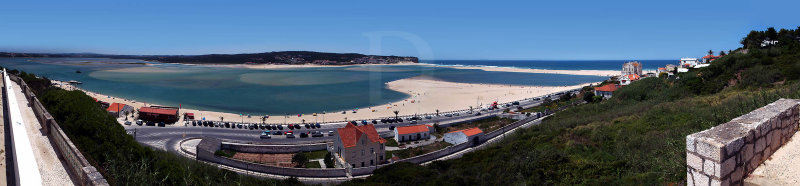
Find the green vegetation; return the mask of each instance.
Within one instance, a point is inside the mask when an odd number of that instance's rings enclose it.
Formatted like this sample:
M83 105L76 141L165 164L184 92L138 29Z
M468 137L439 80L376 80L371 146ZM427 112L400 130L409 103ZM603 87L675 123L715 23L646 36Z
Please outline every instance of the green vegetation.
M443 141L438 141L431 144L422 146L409 148L393 151L386 151L387 154L393 154L401 159L409 158L412 157L424 154L438 150L443 149L447 147L452 145L448 143ZM391 157L390 156L386 155L387 159Z
M306 167L304 168L322 168L320 163L318 162L320 161L308 161L310 162L306 162L304 166Z
M387 141L383 144L385 144L385 146L392 147L398 147L399 145L397 141L393 138L383 138Z
M295 163L296 166L294 166L299 168L305 166L309 159L306 155L306 153L302 152L297 152L292 158L291 162Z
M502 127L512 123L517 120L506 118L495 117L491 117L485 119L464 123L449 127L436 130L436 134L443 134L448 132L453 131L471 128L477 127L481 129L482 131L487 132L493 131Z
M214 154L217 156L221 156L231 158L237 153L235 151L227 150L217 150Z
M793 39L800 35L800 30L782 30L776 33L771 29L765 32L753 32L743 39L744 48L738 49L715 61L708 67L678 74L673 78L646 78L619 89L611 99L597 103L580 105L558 112L544 120L540 125L518 131L501 142L487 148L466 154L460 159L434 162L426 166L398 163L379 169L370 178L343 183L347 185L373 185L379 183L395 185L562 185L582 184L589 185L675 185L685 183L686 174L685 161L685 136L720 124L781 98L800 98L800 42ZM767 37L780 39L777 45L762 48L759 43Z
M92 98L79 91L68 91L50 86L49 80L19 71L9 71L22 77L59 124L71 140L78 148L89 162L98 169L107 181L112 185L263 185L288 184L295 185L300 184L296 179L283 181L269 180L241 175L234 172L222 169L164 151L156 150L140 145L104 110L99 107Z
M326 150L317 150L319 151L315 151L305 152L306 157L310 160L313 159L323 159L327 153L328 154L330 153Z
M324 159L324 163L325 163L327 168L333 168L335 167L335 163L333 159L333 155L332 157L331 153L326 153Z

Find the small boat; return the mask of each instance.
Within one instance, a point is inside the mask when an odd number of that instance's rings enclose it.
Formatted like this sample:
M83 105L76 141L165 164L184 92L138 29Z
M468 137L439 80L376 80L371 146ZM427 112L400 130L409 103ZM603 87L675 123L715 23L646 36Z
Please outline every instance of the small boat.
M81 84L83 83L75 80L71 80L69 81L68 82L68 83L73 84Z
M79 70L76 70L75 74L76 73L83 73Z

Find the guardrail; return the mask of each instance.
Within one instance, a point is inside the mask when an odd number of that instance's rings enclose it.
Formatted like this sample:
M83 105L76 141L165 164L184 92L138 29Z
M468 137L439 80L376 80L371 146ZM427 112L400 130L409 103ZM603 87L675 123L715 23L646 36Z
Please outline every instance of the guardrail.
M77 178L76 183L83 185L109 185L103 177L85 158L74 144L70 140L51 115L32 92L27 84L18 77L11 75L7 75L8 79L15 82L20 85L23 93L31 105L34 114L42 126L43 131L52 142L55 150L58 154L64 160L64 164L67 165L67 171L73 178Z

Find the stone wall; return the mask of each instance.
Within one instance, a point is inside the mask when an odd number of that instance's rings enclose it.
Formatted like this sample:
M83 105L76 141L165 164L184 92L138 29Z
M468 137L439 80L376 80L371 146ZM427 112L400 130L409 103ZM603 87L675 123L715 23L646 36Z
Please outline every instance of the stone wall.
M781 99L768 105L736 118L727 123L696 133L686 136L687 185L742 185L744 178L766 160L798 130L798 108L799 100L787 99Z
M41 125L43 131L51 141L54 149L63 160L66 169L73 179L79 179L74 182L84 185L108 185L107 181L102 176L85 158L78 149L71 141L51 115L32 92L27 84L18 77L9 74L9 79L19 84L25 97L30 103L35 116Z
M227 142L222 142L222 149L227 149L232 150L237 152L254 153L289 153L306 152L322 150L327 150L328 146L328 143L305 144L291 145L266 145L246 144Z

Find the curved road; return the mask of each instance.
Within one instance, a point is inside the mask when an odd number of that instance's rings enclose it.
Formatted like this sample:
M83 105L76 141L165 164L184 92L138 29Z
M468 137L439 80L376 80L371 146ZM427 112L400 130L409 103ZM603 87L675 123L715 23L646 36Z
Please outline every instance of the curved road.
M212 137L222 139L226 141L234 141L244 143L292 144L323 142L333 141L335 136L328 136L328 131L333 131L337 128L344 127L345 123L327 123L321 124L321 128L309 129L304 128L292 130L295 134L296 139L288 139L283 135L272 135L272 139L261 139L260 135L263 130L257 129L251 130L243 128L225 128L194 126L190 124L186 126L179 124L164 127L131 125L124 126L130 135L134 135L135 139L139 142L157 149L165 150L171 152L178 153L176 147L178 142L184 139L192 137ZM445 112L439 114L439 116L432 116L431 120L424 117L415 124L411 124L409 120L401 116L405 122L397 123L382 123L378 122L375 126L381 136L386 137L393 136L393 131L388 130L390 126L403 126L436 123L443 124L460 123L482 117L497 115L501 114L504 108L498 109L481 111L482 116L476 116L474 114L467 114L467 111ZM520 101L520 107L529 108L540 104L542 100L529 99ZM300 138L298 134L312 132L319 131L326 135L323 137L314 137ZM459 113L459 116L445 117L449 113ZM286 132L290 130L284 124L284 130L270 130L277 131ZM550 98L554 100L558 97L551 93Z

